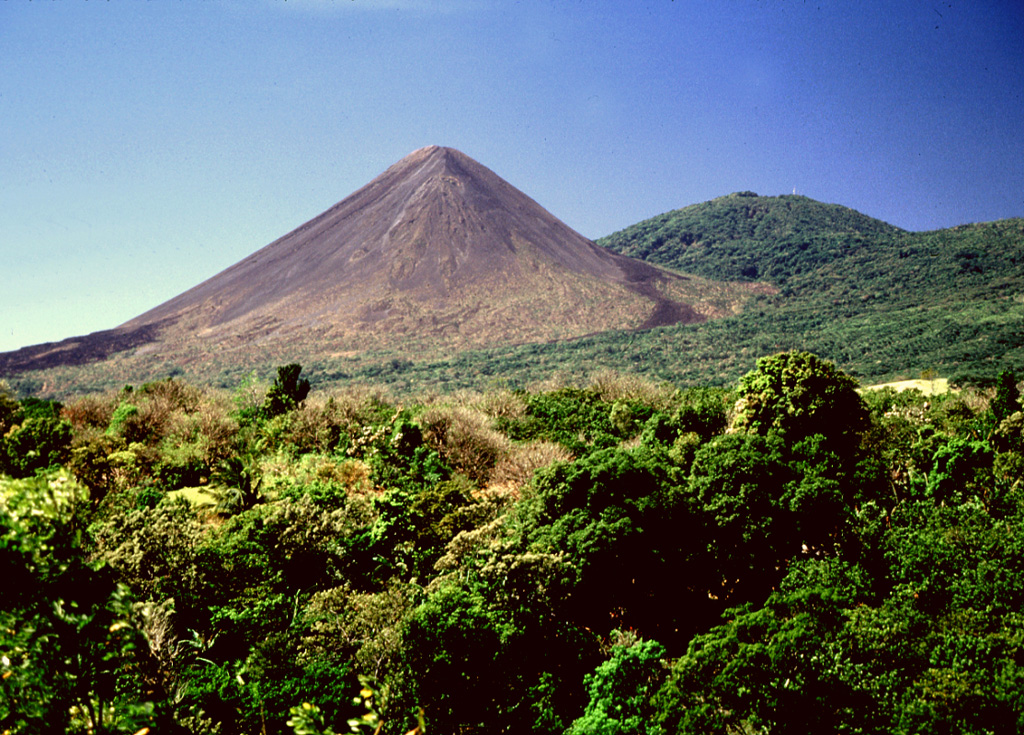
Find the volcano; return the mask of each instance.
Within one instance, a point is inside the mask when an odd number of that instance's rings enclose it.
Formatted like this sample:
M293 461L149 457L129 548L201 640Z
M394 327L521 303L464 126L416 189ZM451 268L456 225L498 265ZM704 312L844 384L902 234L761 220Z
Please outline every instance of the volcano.
M159 356L165 362L191 362L216 352L220 359L237 350L242 360L261 347L275 355L348 354L373 348L408 355L437 354L465 348L565 339L613 329L640 329L681 322L695 322L729 313L736 300L734 289L695 277L680 275L602 248L571 229L522 192L468 156L452 148L430 146L414 151L338 204L203 283L112 330L0 355L0 372L95 361L115 352Z

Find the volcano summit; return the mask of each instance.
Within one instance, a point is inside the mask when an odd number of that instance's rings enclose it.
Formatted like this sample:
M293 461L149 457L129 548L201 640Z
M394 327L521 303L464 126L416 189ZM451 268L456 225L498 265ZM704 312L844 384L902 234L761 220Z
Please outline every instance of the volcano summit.
M637 329L681 322L694 322L728 313L738 297L734 287L673 273L601 248L568 227L523 193L465 154L450 148L431 146L410 153L362 188L318 216L208 280L115 329L0 356L0 373L91 361L122 350L176 364L195 363L215 351L221 361L236 352L239 365L262 352L269 358L353 353L373 348L404 355L439 354L457 349L570 338L613 329Z

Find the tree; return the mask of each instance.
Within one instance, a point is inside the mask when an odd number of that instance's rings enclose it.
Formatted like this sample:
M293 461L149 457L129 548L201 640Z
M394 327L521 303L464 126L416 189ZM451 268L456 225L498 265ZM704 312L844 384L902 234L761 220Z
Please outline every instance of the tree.
M660 732L652 721L653 709L650 701L664 677L662 660L667 652L659 642L639 640L631 635L618 633L622 641L613 645L610 658L599 665L594 673L584 677L590 699L583 715L566 731L566 735L627 735Z
M691 629L701 607L691 604L679 604L683 594L677 585L665 584L667 578L679 578L691 595L692 569L700 531L688 508L686 498L667 453L641 447L631 450L617 448L595 451L578 460L554 464L537 472L530 493L517 508L517 529L531 552L561 555L565 563L556 587L564 614L580 625L604 634L618 627L632 627L671 646L673 637Z
M250 509L260 502L262 496L260 490L262 480L258 458L253 452L230 457L221 461L210 476L220 487L212 491L217 500L216 510L221 513L230 515Z
M425 602L412 611L401 635L405 670L389 672L393 704L383 714L388 721L407 715L410 727L417 708L422 707L432 732L504 731L518 733L540 733L563 732L569 719L582 713L584 693L579 683L596 664L597 645L593 634L565 620L550 607L550 600L535 584L512 595L501 595L493 580L480 577L459 581L451 579L436 585ZM495 561L528 562L524 557Z
M6 435L9 430L20 421L23 414L21 406L15 398L10 389L6 381L0 379L0 437Z
M730 434L714 438L697 450L688 487L695 510L703 521L704 535L690 541L704 544L704 577L707 597L731 604L764 597L781 575L779 570L783 560L799 551L801 539L796 535L794 518L786 503L786 487L794 478L783 460L784 443L776 436Z
M762 435L775 432L791 444L816 434L826 437L828 449L848 458L857 447L860 436L868 425L868 409L856 390L857 383L833 364L807 352L786 352L759 359L756 368L741 379L733 428Z
M932 458L932 468L928 475L926 490L935 502L960 504L973 497L985 497L992 485L992 472L994 457L992 449L986 441L955 438L939 446Z
M0 726L3 732L34 733L92 733L137 732L142 725L153 724L153 708L143 687L146 679L145 641L135 623L127 588L116 581L110 567L89 561L80 545L76 519L83 504L84 491L63 472L0 483L0 577L5 583L0 609Z
M20 424L10 429L6 436L0 436L0 472L5 472L15 477L28 477L38 471L61 463L69 459L72 433L70 424L53 416L32 416L27 418Z
M299 377L302 370L301 364L294 363L278 367L278 376L268 391L262 407L261 412L265 418L272 418L298 408L308 395L311 387L309 381Z
M841 634L848 610L864 600L860 570L837 560L807 560L796 565L763 606L747 605L727 611L721 625L693 638L685 655L675 661L665 683L654 697L654 720L661 727L657 732L715 734L766 732L794 734L836 732L894 732L876 726L878 703L843 679L844 668L855 669L841 660L837 638Z
M990 403L990 409L998 423L1016 412L1021 410L1020 395L1017 385L1017 380L1013 370L1003 370L997 378L996 393Z

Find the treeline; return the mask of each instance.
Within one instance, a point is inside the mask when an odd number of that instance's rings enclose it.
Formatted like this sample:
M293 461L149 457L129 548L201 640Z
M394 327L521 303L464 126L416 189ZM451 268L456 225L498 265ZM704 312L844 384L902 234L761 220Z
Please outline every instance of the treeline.
M247 380L229 394L171 379L55 404L0 395L0 695L0 733L340 733L344 732L677 733L996 733L1024 728L1024 495L1024 418L1014 375L1004 370L995 389L930 397L887 389L859 394L852 378L809 352L785 352L763 359L733 387L689 388L610 373L584 384L403 397L365 388L313 394L298 365L282 366L271 384Z

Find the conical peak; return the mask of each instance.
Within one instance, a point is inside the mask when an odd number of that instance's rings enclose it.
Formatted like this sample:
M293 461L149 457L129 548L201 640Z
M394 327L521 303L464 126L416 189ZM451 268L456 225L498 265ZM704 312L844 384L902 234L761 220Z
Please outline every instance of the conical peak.
M452 148L435 145L430 145L415 150L398 161L393 167L397 167L411 165L421 165L430 162L442 162L452 160L456 160L471 161L472 159L462 152Z
M431 144L433 145L425 146L415 150L406 156L405 158L426 157L448 150L455 150L453 149Z
M469 170L479 173L488 170L470 157L455 148L431 145L416 150L401 159L384 174L406 172L421 172L429 174L455 174Z
M423 159L440 156L446 157L451 156L467 158L466 154L453 148L435 145L429 145L421 148L417 149L409 154L402 160L417 159Z
M61 359L90 360L113 349L146 345L141 360L157 351L166 358L191 361L213 349L238 350L239 359L249 359L249 349L266 343L276 356L288 350L310 355L374 349L438 350L460 345L483 346L564 338L612 329L643 328L727 313L737 298L732 295L708 303L705 285L613 253L584 238L494 172L456 149L432 145L413 151L344 200L222 272L99 338L40 354L60 353ZM699 308L690 307L689 301L706 302Z
M580 315L583 303L595 305L594 317L600 325L647 324L636 313L625 321L615 310L653 310L658 322L696 318L689 312L662 319L663 306L670 303L661 292L680 279L596 246L488 168L456 149L432 145L412 151L362 188L329 209L221 273L126 324L128 328L156 322L181 324L183 330L246 334L266 323L282 325L324 324L347 333L379 310L376 305L395 302L431 314L466 308L491 313L481 304L511 304L550 300L541 310L557 322L568 320L577 329L592 329ZM530 325L515 328L523 334L549 334ZM510 318L493 315L479 318L488 324ZM475 328L460 322L459 332ZM405 320L400 328L412 329Z

